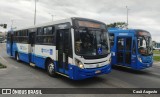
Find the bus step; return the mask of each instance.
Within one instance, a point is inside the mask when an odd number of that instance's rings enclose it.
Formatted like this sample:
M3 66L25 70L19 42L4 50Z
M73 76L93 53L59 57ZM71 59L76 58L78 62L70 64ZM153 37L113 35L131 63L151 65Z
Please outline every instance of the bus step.
M34 63L30 63L30 66L35 67L36 65Z

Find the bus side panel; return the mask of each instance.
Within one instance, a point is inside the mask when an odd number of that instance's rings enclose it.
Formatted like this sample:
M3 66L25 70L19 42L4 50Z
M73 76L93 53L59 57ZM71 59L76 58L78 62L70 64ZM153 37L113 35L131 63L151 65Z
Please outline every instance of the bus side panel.
M35 59L34 60L37 67L40 67L45 69L45 64L46 58L49 58L53 60L54 61L56 61L56 47L55 46L43 45L35 45L35 56L34 54L35 58L34 56Z
M46 58L42 56L38 56L36 54L34 58L36 58L34 60L36 61L34 61L37 67L39 67L45 69L45 60Z
M113 49L111 49L111 65L115 65L116 63L116 51Z
M15 46L15 50L17 47L17 50L15 52L17 51L19 55L20 60L21 60L28 63L31 61L29 60L30 54L30 44L25 44L17 43Z
M116 65L117 61L117 55L116 57L117 49L117 37L116 39L117 35L118 34L114 33L114 43L112 47L111 48L111 65Z
M136 55L132 55L131 60L131 68L136 69L137 69L137 59Z
M23 53L24 52L19 52L19 56L20 60L24 61L25 62L29 63L29 54Z

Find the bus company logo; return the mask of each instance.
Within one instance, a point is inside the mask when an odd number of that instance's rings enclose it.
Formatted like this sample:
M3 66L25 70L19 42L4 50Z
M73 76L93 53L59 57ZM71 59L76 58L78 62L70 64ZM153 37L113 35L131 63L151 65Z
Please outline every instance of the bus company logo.
M22 50L26 50L27 48L24 46L20 46L21 51Z
M2 89L2 94L11 94L11 89Z
M42 47L41 52L43 53L47 53L51 55L53 55L53 50L51 49L43 49Z
M28 95L32 94L37 95L35 94L39 95L37 94L42 94L42 90L38 89L40 90L34 89L2 89L2 94L5 95L15 94L19 95L28 94Z

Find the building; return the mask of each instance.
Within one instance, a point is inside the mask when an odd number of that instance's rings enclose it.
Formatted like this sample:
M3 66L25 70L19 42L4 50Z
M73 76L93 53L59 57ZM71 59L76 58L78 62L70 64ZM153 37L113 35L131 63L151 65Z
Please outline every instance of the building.
M6 37L5 33L1 32L0 33L0 43L4 41Z
M153 48L155 49L156 48L160 48L160 43L155 41L152 41Z

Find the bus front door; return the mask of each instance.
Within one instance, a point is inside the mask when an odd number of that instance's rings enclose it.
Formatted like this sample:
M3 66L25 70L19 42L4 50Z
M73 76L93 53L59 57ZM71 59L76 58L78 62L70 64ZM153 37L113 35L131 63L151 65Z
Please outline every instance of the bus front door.
M117 64L119 65L130 66L131 64L131 57L132 49L131 51L132 41L132 37L118 37L117 40L117 47L118 45L117 50Z
M31 51L30 60L30 64L31 66L35 66L36 65L32 63L35 63L34 60L35 46L35 37L36 33L34 32L30 32L29 35L29 43L31 47Z
M11 56L13 56L13 52L12 54L13 50L13 36L11 32L9 32L7 36L8 40L7 38L7 53Z
M68 74L68 42L69 30L67 29L63 29L61 30L57 30L57 34L56 37L57 35L56 44L58 52L58 72L65 74Z

